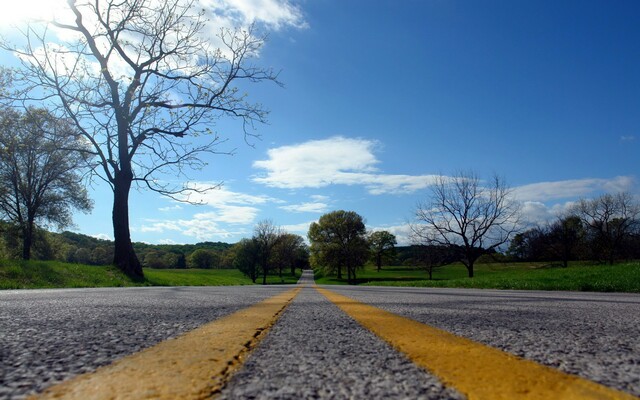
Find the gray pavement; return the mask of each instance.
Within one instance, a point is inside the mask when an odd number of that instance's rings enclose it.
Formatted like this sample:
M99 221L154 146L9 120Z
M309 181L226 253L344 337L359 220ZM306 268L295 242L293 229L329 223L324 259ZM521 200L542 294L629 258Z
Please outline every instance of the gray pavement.
M302 290L264 340L248 358L241 370L234 375L221 394L221 399L463 399L461 395L450 389L444 388L437 379L423 371L368 331L359 325L311 287Z
M633 294L487 290L324 286L329 289L352 298L500 349L511 353L600 383L635 395L640 397L640 296Z
M243 286L231 287L126 288L0 291L0 399L18 399L75 375L94 370L119 358L178 335L291 288L284 286Z
M0 291L0 398L18 399L68 377L85 372L226 315L290 288L285 286L91 289ZM582 293L327 286L331 290L384 309L604 384L640 396L640 295ZM222 391L222 398L427 398L460 398L455 391L445 388L434 378L415 366L356 323L309 286L299 294L245 364ZM313 282L309 273L301 279L301 284Z

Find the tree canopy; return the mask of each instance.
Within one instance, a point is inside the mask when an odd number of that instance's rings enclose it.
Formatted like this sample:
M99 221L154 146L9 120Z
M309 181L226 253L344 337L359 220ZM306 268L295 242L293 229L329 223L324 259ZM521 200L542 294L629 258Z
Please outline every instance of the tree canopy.
M346 268L348 282L352 284L356 283L356 271L363 266L369 256L369 248L366 233L366 229L363 218L355 212L351 211L338 210L322 215L317 223L311 223L308 236L311 243L310 252L312 264L317 267L322 267L327 273L336 273L338 278L342 280L342 266Z
M72 210L88 211L93 206L82 183L81 168L86 162L83 154L70 149L82 147L85 143L70 120L56 118L46 110L32 107L24 111L8 108L0 109L0 213L16 226L22 239L22 259L30 259L36 225L46 226L51 225L57 228L63 228L72 224Z

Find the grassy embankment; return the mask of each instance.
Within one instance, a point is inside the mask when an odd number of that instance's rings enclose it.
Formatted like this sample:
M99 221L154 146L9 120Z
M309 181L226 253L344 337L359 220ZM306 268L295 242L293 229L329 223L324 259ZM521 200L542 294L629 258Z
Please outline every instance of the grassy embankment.
M470 279L464 266L458 263L440 268L434 272L434 280L428 280L428 274L423 270L405 267L383 267L383 271L377 272L374 267L368 266L357 274L358 283L362 285L434 287L535 290L558 290L612 292L631 292L640 293L640 262L629 262L612 265L592 265L581 263L575 263L566 268L547 263L515 263L477 264L474 269L475 277ZM317 275L316 284L346 284L346 280L339 280L334 277L324 277Z
M222 270L164 270L144 269L145 279L141 281L133 281L113 266L92 266L49 261L11 261L1 260L0 265L0 289L70 288L91 287L159 286L211 286L234 285L251 285L252 281L236 269ZM268 276L268 284L293 283L297 282L297 277L286 274L281 280L278 276Z

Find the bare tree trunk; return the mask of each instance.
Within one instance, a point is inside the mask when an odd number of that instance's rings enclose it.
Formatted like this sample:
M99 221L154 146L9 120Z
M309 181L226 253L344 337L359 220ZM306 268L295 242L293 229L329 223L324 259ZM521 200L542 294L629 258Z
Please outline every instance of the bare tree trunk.
M143 271L140 263L136 255L131 241L129 225L129 215L128 200L132 179L131 173L125 174L121 172L116 177L114 181L114 201L112 215L112 220L114 228L114 240L115 244L114 255L114 264L121 270L129 276L133 278L143 278Z
M33 222L27 222L23 230L23 239L22 260L30 260L31 256L31 249L33 241Z
M469 260L467 265L468 275L469 278L473 278L474 276L474 261L476 260Z

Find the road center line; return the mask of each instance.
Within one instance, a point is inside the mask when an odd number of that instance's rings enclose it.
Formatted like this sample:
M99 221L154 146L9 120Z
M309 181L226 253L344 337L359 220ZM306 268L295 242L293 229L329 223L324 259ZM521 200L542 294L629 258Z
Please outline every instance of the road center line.
M244 361L248 352L252 350L280 316L286 307L295 297L302 287L287 291L200 327L174 339L162 342L157 345L121 359L94 372L78 376L48 389L38 398L73 399L196 399L208 398L215 394Z
M317 286L316 289L351 317L385 341L404 354L416 364L436 375L446 385L453 387L467 396L469 400L484 399L636 399L630 395L513 355L410 319L377 308Z

